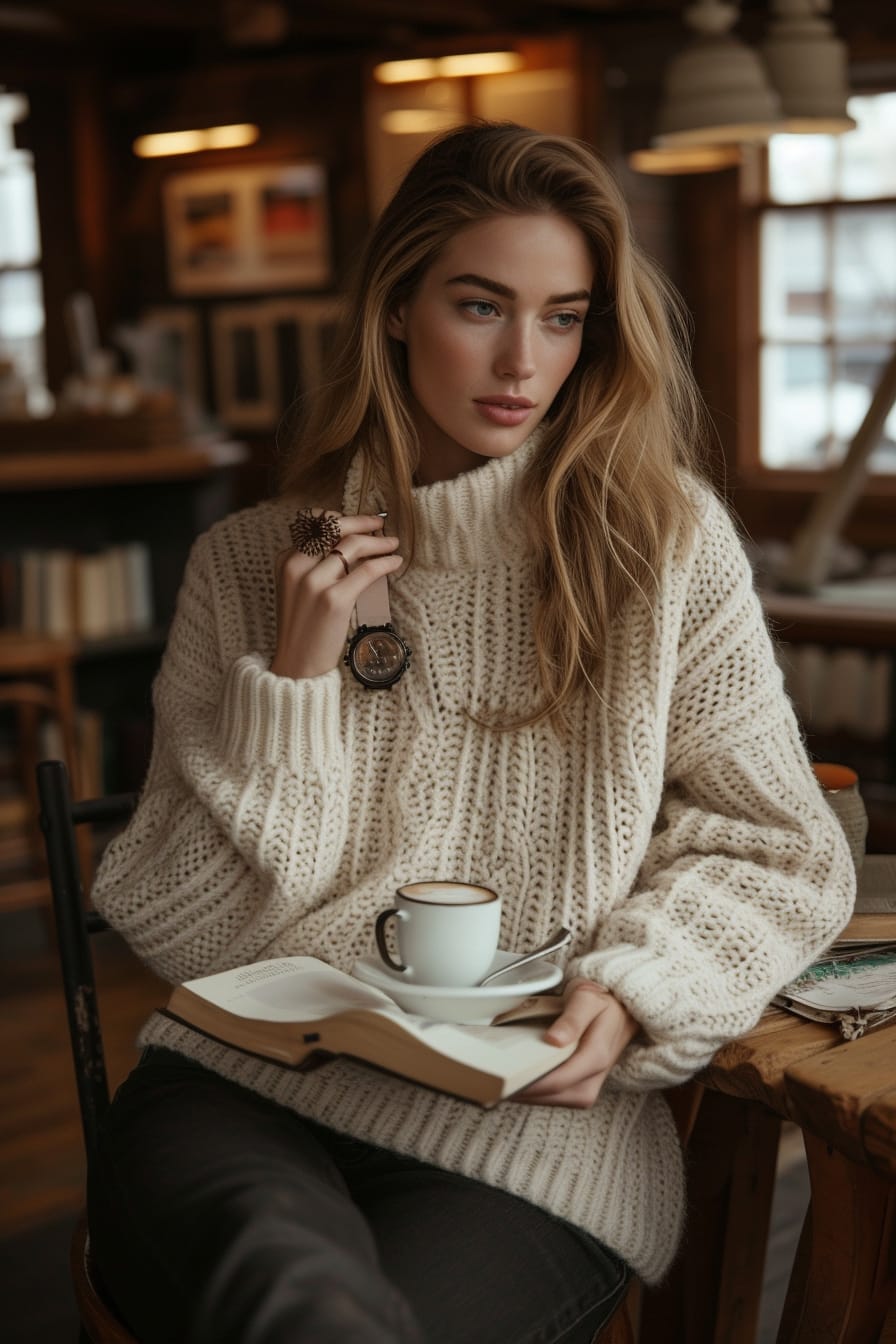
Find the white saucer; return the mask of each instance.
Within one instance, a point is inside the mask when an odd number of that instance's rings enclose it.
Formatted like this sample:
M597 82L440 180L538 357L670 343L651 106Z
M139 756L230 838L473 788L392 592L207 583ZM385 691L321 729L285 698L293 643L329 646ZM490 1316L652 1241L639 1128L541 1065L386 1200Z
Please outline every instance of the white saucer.
M560 966L543 959L530 963L484 987L451 987L429 986L407 981L400 972L389 970L377 955L369 955L358 959L351 973L360 980L374 986L390 996L403 1010L436 1020L482 1024L490 1022L498 1013L510 1009L532 995L547 992L555 987L564 975ZM520 953L498 950L490 968L490 972L514 960Z

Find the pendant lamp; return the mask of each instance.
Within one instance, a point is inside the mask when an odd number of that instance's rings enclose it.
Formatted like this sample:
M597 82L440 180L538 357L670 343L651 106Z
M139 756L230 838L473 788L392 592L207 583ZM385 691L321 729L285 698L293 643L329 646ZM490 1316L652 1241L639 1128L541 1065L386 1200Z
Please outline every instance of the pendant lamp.
M698 0L684 9L684 21L697 35L674 59L667 69L654 144L659 148L691 144L733 144L765 141L782 126L781 100L771 84L760 56L730 32L739 17L738 4L715 0Z
M853 129L857 123L847 113L847 57L845 44L836 37L831 21L823 16L829 8L828 0L772 0L770 22L762 53L774 84L780 96L785 123L780 129L788 133L810 133L837 134Z

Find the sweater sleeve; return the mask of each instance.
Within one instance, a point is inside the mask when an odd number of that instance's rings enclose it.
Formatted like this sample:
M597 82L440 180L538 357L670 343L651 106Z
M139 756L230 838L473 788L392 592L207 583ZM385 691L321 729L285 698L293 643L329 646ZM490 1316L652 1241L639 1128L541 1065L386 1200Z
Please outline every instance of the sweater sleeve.
M286 926L327 898L347 827L348 780L340 729L340 673L298 681L272 675L261 652L230 655L227 648L241 645L232 628L241 617L234 586L208 533L194 544L180 591L169 640L153 690L155 721L152 759L137 811L125 831L108 845L94 882L93 901L153 969L172 983L263 956Z
M677 671L670 708L663 802L633 890L600 925L592 947L568 969L607 986L629 1009L643 1029L613 1070L612 1085L632 1089L663 1088L681 1083L707 1064L719 1046L753 1026L772 996L831 942L849 918L855 895L855 874L845 837L814 778L778 666L744 552L719 502L711 501L693 554L680 634Z

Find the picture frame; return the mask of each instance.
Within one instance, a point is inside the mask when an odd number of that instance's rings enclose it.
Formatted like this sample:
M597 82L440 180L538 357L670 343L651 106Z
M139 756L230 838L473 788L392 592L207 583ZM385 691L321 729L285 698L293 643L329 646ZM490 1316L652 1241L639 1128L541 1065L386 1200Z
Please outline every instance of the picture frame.
M165 231L169 284L177 295L203 295L325 288L332 280L329 213L325 167L319 160L309 160L172 174L163 185Z
M283 408L288 407L317 387L325 376L326 362L336 325L341 314L342 302L337 296L295 300L285 299L268 301L263 306L266 319L271 326L275 360L278 372L279 393Z
M235 304L218 306L211 314L211 349L216 417L230 429L263 429L275 424L280 412L274 355L273 330L266 317L264 304Z
M325 375L327 355L343 304L339 297L323 296L304 299L281 299L219 306L211 312L212 356L216 415L227 427L265 429L274 427L289 408L319 384Z

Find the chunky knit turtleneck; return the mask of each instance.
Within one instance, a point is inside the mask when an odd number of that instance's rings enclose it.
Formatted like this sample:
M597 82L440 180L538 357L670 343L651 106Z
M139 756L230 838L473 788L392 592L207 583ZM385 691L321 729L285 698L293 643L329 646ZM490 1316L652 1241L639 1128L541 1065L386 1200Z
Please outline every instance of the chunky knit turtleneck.
M523 563L526 551L525 529L522 524L523 479L543 437L540 428L510 457L492 460L453 479L415 488L413 492L414 519L417 531L414 566L428 570L478 570L493 564ZM360 512L360 463L356 457L349 469L344 492L344 511Z
M300 1075L226 1048L155 1015L142 1038L187 1053L208 1067L331 1127L510 1190L591 1231L654 1283L668 1266L680 1233L684 1206L681 1161L671 1117L659 1091L693 1076L723 1042L752 1025L774 992L825 946L847 919L855 886L847 846L814 781L776 665L742 549L720 504L698 489L701 523L694 545L669 549L655 618L638 606L618 620L609 639L602 694L581 696L564 742L545 723L504 733L481 722L496 712L517 714L538 702L531 618L535 600L520 511L521 478L537 442L509 457L413 492L419 542L414 565L392 584L393 621L415 651L409 672L392 691L366 692L342 666L318 678L294 681L268 671L275 642L274 564L288 537L289 506L280 501L235 514L198 540L191 556L156 691L156 745L141 803L127 831L108 848L94 888L95 903L148 963L173 982L269 956L310 953L347 970L373 947L372 922L402 881L446 876L490 885L503 897L502 946L529 949L561 922L574 932L566 969L608 985L643 1026L590 1112L507 1102L489 1112L340 1058ZM359 474L353 466L346 485L345 510L356 509Z

